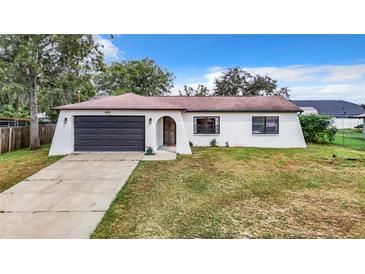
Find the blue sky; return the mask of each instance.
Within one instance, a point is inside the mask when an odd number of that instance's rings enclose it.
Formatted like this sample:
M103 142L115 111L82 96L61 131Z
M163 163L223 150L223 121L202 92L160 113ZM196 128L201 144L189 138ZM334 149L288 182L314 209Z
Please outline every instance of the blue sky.
M177 93L185 85L197 86L199 84L204 84L213 89L214 78L219 76L227 67L240 66L252 73L267 74L278 79L279 86L287 86L292 90L291 99L343 99L359 103L365 103L365 35L115 35L113 39L108 35L96 36L98 41L104 45L104 52L108 62L123 60L141 59L147 57L154 59L157 63L175 74L175 86L171 94Z

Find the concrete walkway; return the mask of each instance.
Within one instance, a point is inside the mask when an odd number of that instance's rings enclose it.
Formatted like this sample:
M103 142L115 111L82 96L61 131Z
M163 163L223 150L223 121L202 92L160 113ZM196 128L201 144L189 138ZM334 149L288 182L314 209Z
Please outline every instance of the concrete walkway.
M124 184L142 157L144 153L132 152L123 153L86 153L69 155L12 187L4 192L0 193L0 238L88 238L102 218L110 204Z
M176 158L176 154L175 152L160 150L159 150L153 155L144 155L141 160L144 161L162 161L175 160Z

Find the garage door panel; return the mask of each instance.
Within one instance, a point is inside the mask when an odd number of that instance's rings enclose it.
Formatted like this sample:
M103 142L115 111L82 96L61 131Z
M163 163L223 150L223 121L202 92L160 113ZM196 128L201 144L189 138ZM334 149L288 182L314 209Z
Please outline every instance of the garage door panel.
M75 143L76 145L81 146L140 146L138 147L144 146L144 140L135 140L129 139L131 140L123 140L123 143L121 144L120 140L77 140Z
M78 136L77 140L112 140L127 139L125 140L131 139L140 140L144 140L144 137L139 135L129 134L114 134L116 133L110 134L100 134L92 133L90 134L78 134Z
M80 134L93 134L91 133L98 134L110 134L124 132L122 133L129 134L139 134L143 135L144 133L144 127L142 128L123 128L123 130L121 132L120 128L75 128L75 133Z
M129 122L125 123L121 122L100 122L96 123L88 122L79 122L76 124L74 125L78 128L142 128L140 127L144 126L144 122L138 122Z
M100 151L104 152L111 151L141 151L140 148L140 146L80 146L80 148L76 151L82 152L82 151L86 152L95 151Z
M97 124L98 128L139 128L145 125L144 124L144 123L137 122L135 123L131 122L129 123L125 123L111 122L109 123L99 123Z
M81 122L102 122L109 121L106 119L111 118L112 121L123 122L134 122L138 121L143 122L145 118L143 117L145 116L99 116L95 116L90 115L92 116L76 116L78 121Z
M75 116L74 119L75 151L144 151L145 147L145 116Z

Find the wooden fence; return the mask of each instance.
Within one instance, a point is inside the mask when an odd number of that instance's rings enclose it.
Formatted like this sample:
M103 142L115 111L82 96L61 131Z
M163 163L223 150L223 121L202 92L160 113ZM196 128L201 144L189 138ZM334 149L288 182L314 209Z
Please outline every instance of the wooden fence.
M29 147L29 140L30 136L29 133L29 129L28 125L23 127L16 127L0 128L0 153L16 150L21 148L25 148ZM51 143L55 130L56 124L39 124L39 130L40 144L46 144Z

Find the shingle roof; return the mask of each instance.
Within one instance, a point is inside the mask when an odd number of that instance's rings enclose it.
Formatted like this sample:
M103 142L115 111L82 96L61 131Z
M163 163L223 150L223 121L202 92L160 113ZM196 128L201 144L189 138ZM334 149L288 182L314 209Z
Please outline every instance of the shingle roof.
M298 112L302 110L283 97L279 96L200 96L165 96L161 97L156 97L165 102L184 107L188 111L232 111L243 112L258 111L263 112L267 111L274 112Z
M297 106L302 107L312 107L317 109L318 113L327 115L336 116L352 116L359 115L365 113L365 109L364 109L359 105L349 102L342 100L293 100L292 102L296 104Z
M283 97L279 96L212 96L201 97L171 96L142 96L129 93L124 95L115 96L95 97L97 98L84 102L75 104L71 104L54 108L61 110L81 110L102 109L106 110L111 109L132 110L130 109L145 110L175 110L198 111L213 111L258 112L299 112L302 110L291 102Z
M107 109L118 110L116 109L126 110L130 110L134 109L141 110L183 110L183 107L174 105L166 102L161 101L154 97L150 97L142 96L131 93L121 95L117 96L109 96L97 97L88 101L56 107L55 109L63 110L86 110Z

